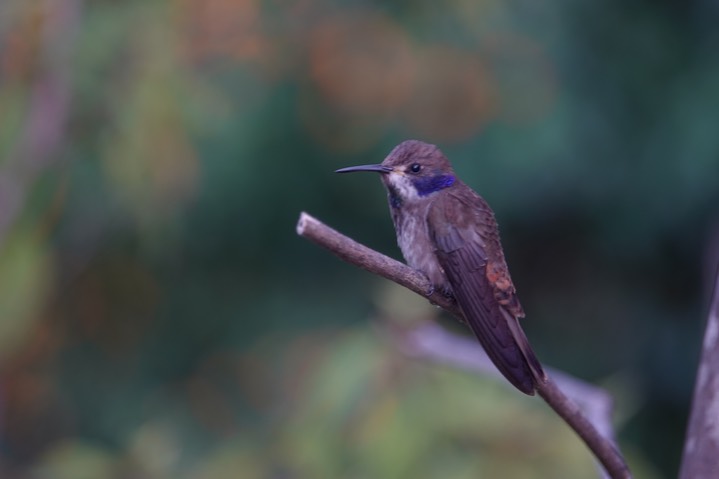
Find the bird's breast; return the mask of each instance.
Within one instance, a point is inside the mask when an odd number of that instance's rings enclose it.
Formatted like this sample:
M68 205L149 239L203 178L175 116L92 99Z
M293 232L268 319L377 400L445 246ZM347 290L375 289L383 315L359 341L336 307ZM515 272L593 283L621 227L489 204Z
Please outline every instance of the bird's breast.
M409 266L424 273L433 284L435 288L449 288L444 272L436 257L434 244L429 236L427 221L427 211L429 204L414 211L393 211L393 218L397 235L398 245L406 261Z

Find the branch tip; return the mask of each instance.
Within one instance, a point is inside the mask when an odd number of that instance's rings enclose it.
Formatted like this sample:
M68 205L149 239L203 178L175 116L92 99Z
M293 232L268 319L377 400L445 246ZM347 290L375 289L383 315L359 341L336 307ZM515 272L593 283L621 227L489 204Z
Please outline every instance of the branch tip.
M306 223L312 219L312 217L305 212L301 212L300 215L299 219L296 226L296 231L299 236L303 236L305 232L306 227Z

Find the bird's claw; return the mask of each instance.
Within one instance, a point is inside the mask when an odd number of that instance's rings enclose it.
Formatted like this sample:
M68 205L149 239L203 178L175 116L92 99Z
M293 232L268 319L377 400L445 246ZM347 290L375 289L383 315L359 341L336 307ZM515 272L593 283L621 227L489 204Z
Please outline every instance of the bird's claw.
M450 300L455 300L450 286L444 284L439 290L440 294L446 298ZM434 284L430 282L429 286L426 292L426 297L429 298L437 292L437 289Z

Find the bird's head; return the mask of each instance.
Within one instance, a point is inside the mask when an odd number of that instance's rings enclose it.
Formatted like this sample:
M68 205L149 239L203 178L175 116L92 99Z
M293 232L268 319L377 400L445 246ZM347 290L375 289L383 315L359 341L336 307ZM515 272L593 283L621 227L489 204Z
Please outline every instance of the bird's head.
M337 174L360 171L372 171L381 173L383 182L389 191L391 201L393 206L398 207L404 203L411 203L421 201L440 191L450 187L456 183L457 179L448 160L436 146L415 140L407 140L395 147L381 164L356 166L336 170Z

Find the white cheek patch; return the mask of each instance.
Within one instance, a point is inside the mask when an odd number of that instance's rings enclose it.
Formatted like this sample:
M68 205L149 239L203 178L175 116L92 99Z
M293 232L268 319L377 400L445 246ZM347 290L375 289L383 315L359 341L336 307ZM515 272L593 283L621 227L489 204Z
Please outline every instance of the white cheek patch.
M389 182L395 189L403 200L408 201L413 201L419 199L419 196L416 189L408 177L400 173L392 172L388 175Z

